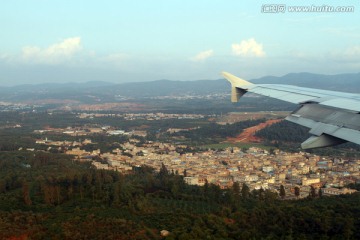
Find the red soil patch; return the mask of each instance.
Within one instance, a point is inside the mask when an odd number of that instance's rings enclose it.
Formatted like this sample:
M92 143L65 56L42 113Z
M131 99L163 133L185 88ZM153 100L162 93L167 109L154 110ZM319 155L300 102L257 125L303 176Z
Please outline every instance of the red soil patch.
M29 237L25 234L18 236L13 236L6 239L7 240L27 240L28 238Z
M230 218L225 218L224 220L226 224L230 225L235 223L235 220Z
M230 142L234 143L239 142L261 142L261 138L254 136L256 132L278 122L282 121L282 119L270 119L272 120L267 120L267 121L258 125L248 128L245 129L242 133L237 136L233 138L228 138L227 141Z

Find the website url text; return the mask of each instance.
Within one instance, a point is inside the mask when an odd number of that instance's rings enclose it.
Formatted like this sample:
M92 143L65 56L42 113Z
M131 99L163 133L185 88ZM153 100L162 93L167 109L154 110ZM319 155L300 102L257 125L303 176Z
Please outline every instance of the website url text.
M318 5L300 6L288 6L285 4L263 4L261 8L261 12L264 13L283 13L287 12L292 13L303 13L307 12L312 13L317 13L321 12L330 13L351 13L355 11L355 7L353 6L338 6L324 5L316 6Z

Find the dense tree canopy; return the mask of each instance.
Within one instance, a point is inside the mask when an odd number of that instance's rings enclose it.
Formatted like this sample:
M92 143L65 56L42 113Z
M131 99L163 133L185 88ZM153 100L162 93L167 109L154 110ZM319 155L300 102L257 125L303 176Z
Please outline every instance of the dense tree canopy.
M161 239L160 231L164 229L171 233L165 239L360 239L360 194L346 196L314 198L294 201L279 200L277 194L263 189L250 192L245 184L235 184L230 190L221 190L218 186L207 183L202 187L187 185L183 182L183 177L168 171L165 165L159 173L146 166L135 168L130 174L124 175L117 172L93 169L89 164L76 162L67 156L58 154L18 152L0 152L0 238L21 237L35 239Z

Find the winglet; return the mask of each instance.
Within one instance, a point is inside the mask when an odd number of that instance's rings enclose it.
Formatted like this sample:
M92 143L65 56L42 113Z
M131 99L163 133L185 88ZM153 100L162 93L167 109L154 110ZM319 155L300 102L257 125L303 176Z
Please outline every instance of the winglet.
M227 72L222 72L222 75L230 82L233 87L238 87L242 88L248 85L250 86L253 85L253 84L247 81L237 77Z
M234 102L238 102L239 98L247 92L248 88L255 85L245 80L239 78L231 74L226 72L222 72L222 74L231 84L231 101Z

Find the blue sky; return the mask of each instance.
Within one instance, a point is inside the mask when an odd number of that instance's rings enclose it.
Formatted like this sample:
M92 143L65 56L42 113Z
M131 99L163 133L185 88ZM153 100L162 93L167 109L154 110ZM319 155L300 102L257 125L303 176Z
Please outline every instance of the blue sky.
M228 71L247 79L257 78L267 75L279 76L292 72L308 72L330 74L353 72L360 72L360 2L356 0L337 1L315 0L311 1L303 0L274 1L258 0L130 0L85 1L81 0L12 0L3 2L0 11L0 26L1 32L0 49L0 85L10 85L27 83L58 82L109 81L113 82L146 81L162 79L179 80L220 79L220 71ZM288 6L354 6L354 12L347 13L331 12L289 12ZM266 4L282 4L286 2L285 13L262 13L262 7Z

